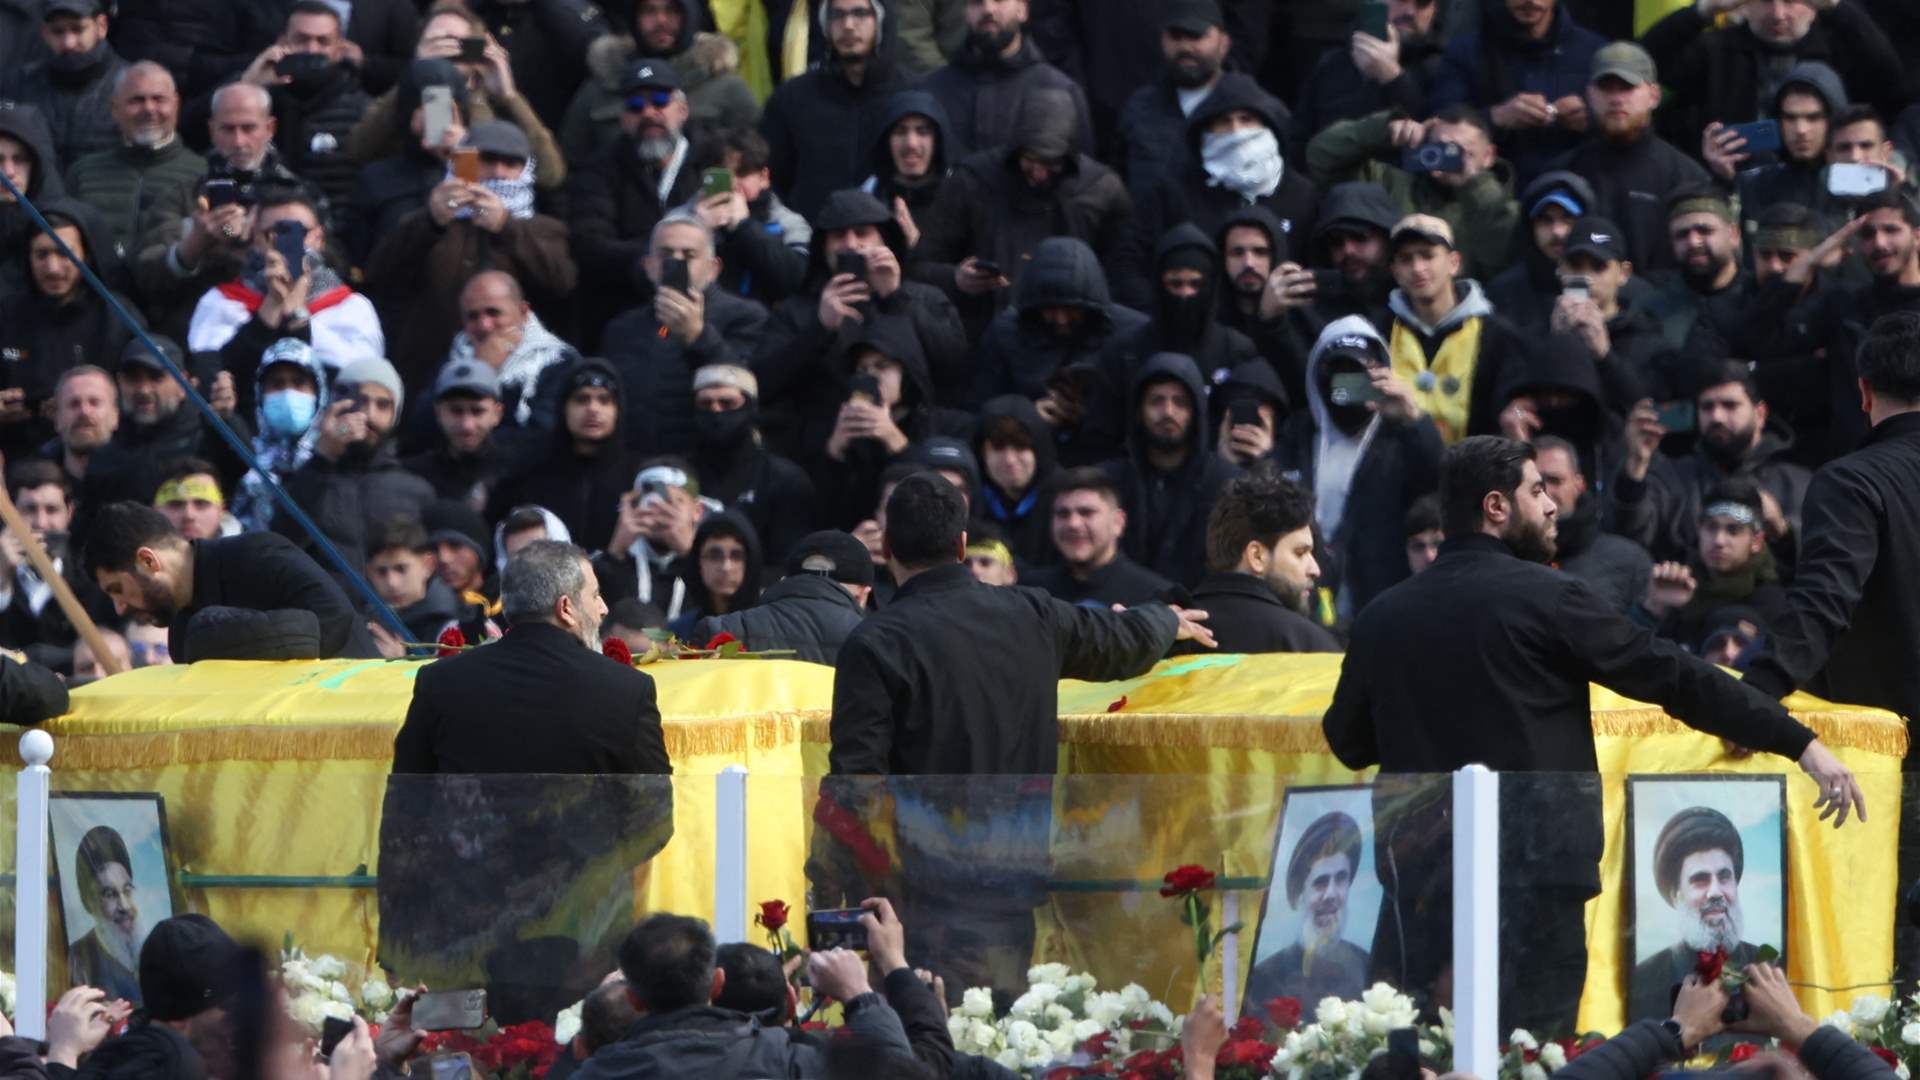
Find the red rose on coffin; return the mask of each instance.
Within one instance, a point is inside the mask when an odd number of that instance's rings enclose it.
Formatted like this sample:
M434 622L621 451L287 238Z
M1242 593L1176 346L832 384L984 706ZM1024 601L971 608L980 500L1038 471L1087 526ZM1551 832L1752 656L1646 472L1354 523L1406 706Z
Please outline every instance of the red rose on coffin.
M1728 956L1725 947L1719 947L1711 952L1697 952L1695 973L1703 984L1712 982L1721 978Z
M1179 867L1164 876L1165 885L1159 890L1162 897L1172 897L1214 888L1215 874L1198 865L1187 865Z
M787 924L789 917L789 908L782 900L772 900L760 903L760 912L755 921L769 932L778 931Z
M703 650L716 650L727 644L733 643L738 640L729 633L723 631L712 638L703 646Z
M1293 1031L1299 1026L1303 1013L1303 1004L1299 998L1282 997L1267 1001L1264 1007L1268 1017L1272 1024L1283 1031Z
M632 666L632 657L630 649L622 639L615 637L609 637L603 641L602 651L605 656L627 666Z
M1886 1063L1888 1067L1897 1071L1900 1063L1897 1055L1885 1047L1875 1045L1868 1047L1872 1053Z
M440 657L447 657L456 655L466 644L463 633L458 626L449 626L438 636L437 643L441 647L436 654Z
M1729 1055L1729 1062L1736 1063L1746 1061L1757 1056L1759 1052L1758 1046L1751 1043L1741 1043L1734 1046Z

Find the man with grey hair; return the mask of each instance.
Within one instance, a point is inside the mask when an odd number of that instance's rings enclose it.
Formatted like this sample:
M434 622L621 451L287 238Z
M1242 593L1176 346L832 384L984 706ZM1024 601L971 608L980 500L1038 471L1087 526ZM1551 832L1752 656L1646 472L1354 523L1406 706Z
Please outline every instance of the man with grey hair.
M191 186L206 173L206 160L186 147L176 134L179 100L173 77L164 67L151 61L140 61L122 70L113 82L110 111L121 137L121 145L82 157L71 165L68 176L69 193L100 209L122 254L140 237L140 220L146 204L177 187Z
M507 563L501 578L501 600L511 630L496 643L422 666L405 721L395 740L393 774L671 774L652 679L634 667L601 655L599 629L608 609L585 551L569 543L543 540L528 544Z
M584 290L582 327L597 327L631 304L637 287L643 300L651 297L654 281L642 270L656 224L700 191L700 171L687 167L689 143L683 132L689 116L689 105L672 62L652 57L633 61L623 81L624 110L620 118L621 134L592 160L571 172L567 222L582 281L593 286ZM597 339L579 343L590 353L600 347ZM607 341L618 340L609 329Z
M696 217L677 211L664 217L651 231L650 248L643 260L645 274L655 284L651 300L622 314L607 327L606 353L625 383L633 408L625 427L628 445L644 454L688 454L695 450L693 377L695 370L712 365L748 366L769 317L762 305L715 286L722 266L714 253L713 233Z

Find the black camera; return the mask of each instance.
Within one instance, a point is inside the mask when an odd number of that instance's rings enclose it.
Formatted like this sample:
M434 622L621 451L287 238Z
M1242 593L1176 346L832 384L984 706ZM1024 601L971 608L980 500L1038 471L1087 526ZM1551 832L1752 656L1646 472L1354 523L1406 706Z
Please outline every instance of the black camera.
M1464 171L1464 156L1460 145L1450 142L1427 142L1417 146L1408 148L1403 153L1402 166L1405 171L1419 173L1459 173Z

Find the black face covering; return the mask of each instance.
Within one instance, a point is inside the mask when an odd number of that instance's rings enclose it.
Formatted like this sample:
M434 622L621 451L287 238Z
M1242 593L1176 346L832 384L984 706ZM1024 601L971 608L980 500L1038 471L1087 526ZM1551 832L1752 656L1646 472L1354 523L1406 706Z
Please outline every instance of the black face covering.
M1201 293L1192 296L1182 297L1164 293L1160 299L1162 344L1177 347L1176 351L1190 351L1202 341L1210 315L1207 291L1203 289Z
M751 400L739 408L720 412L696 411L693 420L695 443L701 451L721 451L732 450L748 439L751 435L757 410L756 403Z

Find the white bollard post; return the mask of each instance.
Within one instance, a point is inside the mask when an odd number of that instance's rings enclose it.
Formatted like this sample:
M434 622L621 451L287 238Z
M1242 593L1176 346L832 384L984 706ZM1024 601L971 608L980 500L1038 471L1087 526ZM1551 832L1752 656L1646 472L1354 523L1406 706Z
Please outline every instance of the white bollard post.
M1230 1020L1237 1015L1239 974L1238 969L1238 931L1225 933L1222 943L1223 951L1221 966L1222 978L1222 1009ZM1220 913L1220 926L1231 927L1239 921L1239 900L1237 892L1227 891L1222 894Z
M1475 763L1452 774L1454 852L1453 857L1453 1006L1455 1017L1454 1071L1481 1077L1497 1076L1500 1055L1499 1006L1499 775Z
M738 764L729 766L716 776L716 833L713 931L718 944L746 942L748 925L747 870L747 768Z
M53 738L43 730L31 729L22 736L19 747L25 766L17 776L17 827L15 881L16 935L16 985L14 1026L19 1035L30 1040L46 1038L49 839L48 806L51 774L47 764L55 752Z

